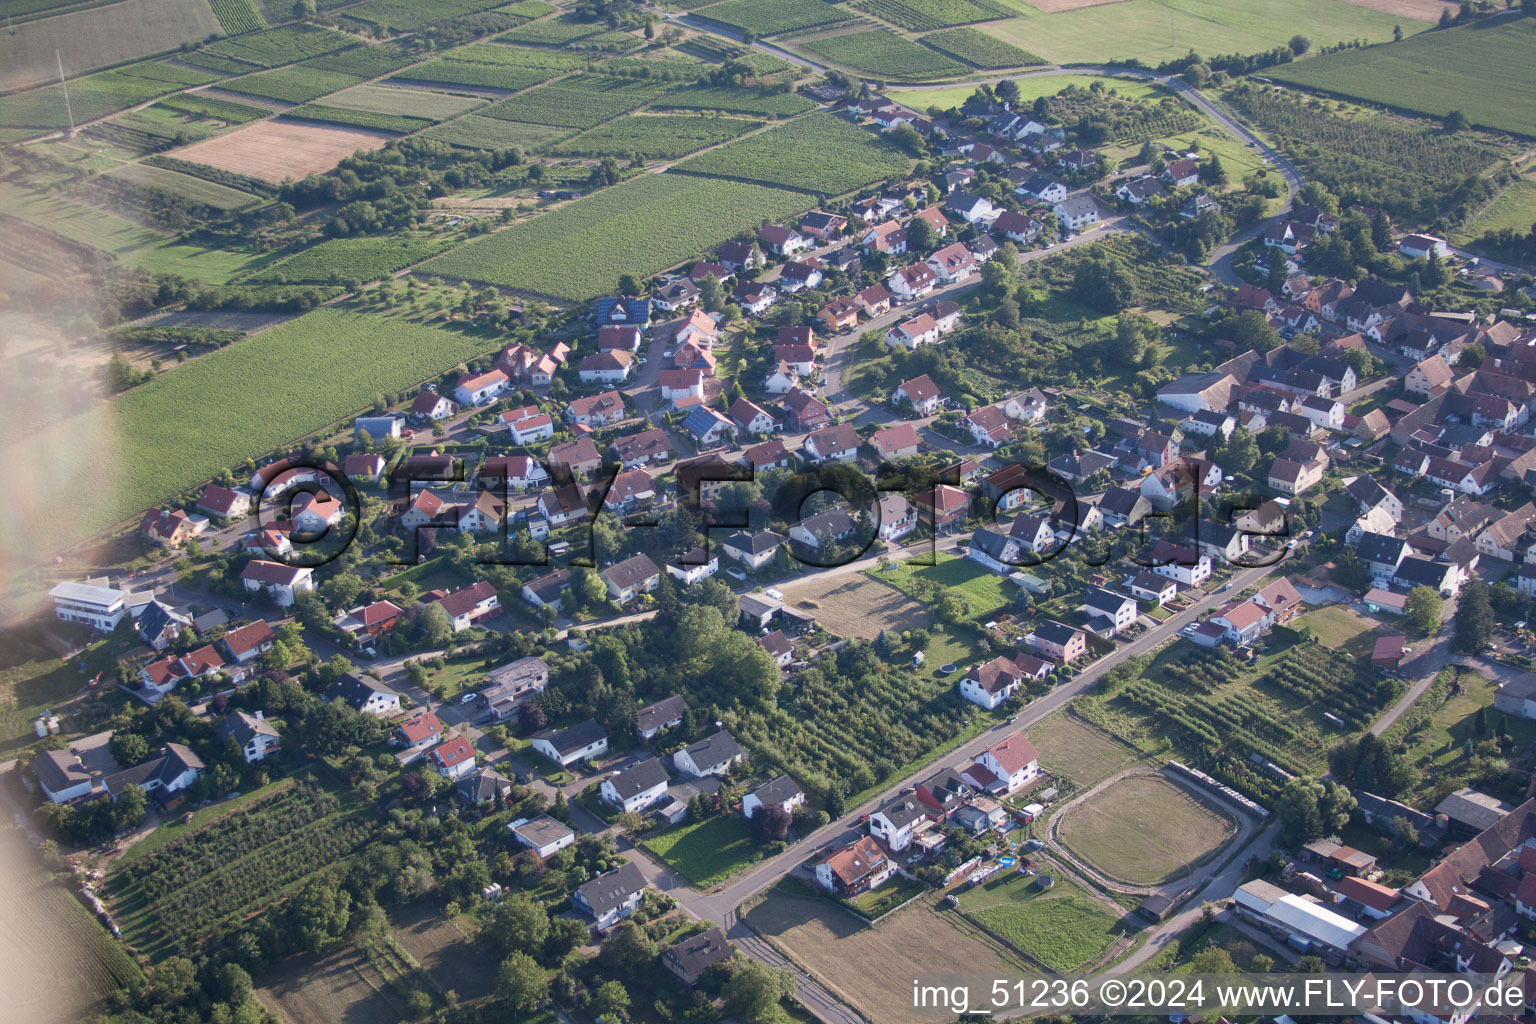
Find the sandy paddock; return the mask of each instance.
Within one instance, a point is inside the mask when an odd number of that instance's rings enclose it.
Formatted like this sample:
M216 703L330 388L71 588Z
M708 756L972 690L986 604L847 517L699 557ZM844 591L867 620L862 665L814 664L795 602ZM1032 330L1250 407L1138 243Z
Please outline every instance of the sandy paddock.
M299 180L312 173L325 173L358 150L377 150L396 135L355 128L324 126L278 119L257 122L242 128L171 151L166 155L246 175L277 184L287 179Z

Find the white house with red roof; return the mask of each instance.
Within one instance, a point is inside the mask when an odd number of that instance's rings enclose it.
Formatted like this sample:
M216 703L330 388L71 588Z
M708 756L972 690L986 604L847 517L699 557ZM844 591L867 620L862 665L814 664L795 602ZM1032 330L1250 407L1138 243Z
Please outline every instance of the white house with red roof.
M734 423L743 431L754 437L768 435L779 429L779 422L761 406L744 397L735 400L730 407L729 414Z
M440 421L453 415L456 407L451 400L438 394L437 392L424 390L417 396L410 409L411 415L426 421Z
M197 505L198 509L220 519L233 519L247 515L250 511L252 495L245 491L227 488L217 484L209 484L202 493Z
M960 696L988 710L993 710L1016 695L1023 680L1012 660L1006 657L997 657L988 662L972 666L959 683Z
M508 375L499 369L493 369L485 373L465 377L458 382L454 394L455 400L465 406L485 404L493 400L507 389L509 381Z
M625 381L629 377L634 361L633 353L621 349L594 353L586 357L578 366L578 378L585 383L617 383Z
M524 445L551 438L554 432L552 417L535 406L526 406L521 408L503 412L499 418L508 431L510 439L516 444Z
M660 371L658 383L662 400L675 405L682 399L702 399L704 395L704 373L698 369L666 369Z
M287 607L293 604L297 592L314 590L313 573L312 568L286 565L261 559L254 559L244 567L241 576L244 589L251 592L264 591L279 607Z
M990 793L1011 794L1031 784L1040 777L1039 754L1022 732L1016 732L989 748L976 757L972 767L962 774L979 788Z
M925 374L901 383L892 393L892 402L898 404L904 400L911 403L915 412L926 417L936 413L942 401L942 396L937 386L930 376Z
M338 616L333 622L339 630L358 642L379 637L399 624L404 610L388 600L381 600L370 604L357 606Z
M494 614L500 609L499 598L493 586L487 581L480 581L472 586L455 591L441 598L439 602L448 616L452 630L457 633Z
M221 642L227 654L237 663L248 662L270 651L275 641L275 635L268 623L264 620L259 619L251 623L226 632L222 638Z
M913 351L923 345L937 343L941 333L937 322L934 317L927 313L922 313L890 328L885 335L886 344L893 347L904 347Z
M443 777L451 781L459 779L473 770L476 764L474 748L464 736L456 736L443 742L431 750L427 756L428 763Z
M146 665L140 669L141 684L151 702L157 701L172 690L183 680L210 675L226 667L223 658L211 644L183 655L161 659ZM238 673L243 677L245 672Z
M337 523L342 519L345 509L343 503L325 491L303 493L295 497L290 506L291 519L296 529L304 533L318 533Z
M925 262L936 274L939 282L947 285L967 280L979 271L979 265L974 255L964 243L957 242L937 250Z
M395 730L394 742L403 748L397 759L404 763L410 763L416 759L424 752L441 742L443 738L443 726L434 712L428 708L415 713L400 723Z

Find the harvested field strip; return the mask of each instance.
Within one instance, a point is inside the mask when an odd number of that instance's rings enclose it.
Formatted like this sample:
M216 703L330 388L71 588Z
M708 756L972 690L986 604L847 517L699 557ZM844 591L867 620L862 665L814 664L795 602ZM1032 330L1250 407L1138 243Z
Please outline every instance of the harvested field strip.
M377 131L280 120L267 120L254 123L222 135L173 151L171 155L177 158L247 175L275 184L291 178L296 180L310 173L322 173L335 167L341 160L357 151L381 148L390 137Z

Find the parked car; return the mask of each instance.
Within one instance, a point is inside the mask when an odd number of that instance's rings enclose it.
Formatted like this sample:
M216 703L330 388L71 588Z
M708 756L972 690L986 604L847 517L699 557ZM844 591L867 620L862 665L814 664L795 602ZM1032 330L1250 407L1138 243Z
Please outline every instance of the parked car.
M460 704L469 704L475 701L478 697L478 692L471 691L463 694L460 698Z

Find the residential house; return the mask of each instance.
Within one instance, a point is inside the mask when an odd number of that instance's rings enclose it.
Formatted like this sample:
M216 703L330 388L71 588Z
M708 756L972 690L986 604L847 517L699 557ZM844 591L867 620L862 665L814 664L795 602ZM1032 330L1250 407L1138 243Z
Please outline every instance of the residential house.
M660 583L661 571L649 557L643 554L636 554L603 570L600 574L606 583L609 599L621 606L629 603L642 594L653 592Z
M937 273L926 263L914 263L894 271L887 279L888 290L898 301L907 302L924 297L932 291L937 281Z
M377 715L389 715L399 710L401 705L400 695L373 677L351 673L346 673L333 682L322 695L326 701L343 700L356 711Z
M884 883L895 870L894 864L871 837L864 836L831 854L814 865L814 872L819 884L828 891L843 897L852 897L873 889Z
M233 740L241 752L246 763L255 763L278 751L280 744L280 735L264 718L264 713L258 710L253 714L242 711L232 712L218 730L219 739Z
M902 422L878 429L871 435L868 441L877 458L888 461L914 456L920 451L921 441L915 427L910 423Z
M254 558L246 564L241 574L244 589L249 592L262 591L279 607L287 607L293 604L296 593L314 590L313 570L307 567L288 566L283 564Z
M976 757L973 766L964 772L964 776L979 790L997 795L1011 795L1032 784L1041 777L1038 753L1022 732L1016 732L989 747Z
M561 850L574 844L577 834L566 825L546 814L533 819L519 819L508 824L508 830L519 845L531 850L541 859L546 859Z
M718 570L718 556L710 553L702 545L683 553L665 564L665 571L685 586L689 586L714 576Z
M1089 614L1090 622L1100 617L1108 621L1110 635L1117 635L1135 623L1139 615L1139 607L1133 598L1112 592L1097 586L1090 586L1086 589L1083 606Z
M831 423L831 415L826 405L810 393L799 388L792 388L780 402L797 431L811 431Z
M727 960L733 955L733 948L719 927L712 927L702 932L684 939L665 949L661 956L663 966L687 986L694 987L710 967Z
M595 927L600 932L605 932L638 909L642 902L647 883L644 877L635 865L626 861L617 868L600 875L576 888L571 897L572 904L593 918Z
M482 580L471 586L451 592L437 600L448 617L452 631L456 633L468 628L497 613L500 609L499 598L491 582Z
M600 787L600 798L611 806L626 813L637 813L645 811L666 797L670 778L661 761L653 757L639 762L604 779Z
M917 836L929 830L932 824L926 808L918 801L910 797L901 797L872 812L869 817L870 836L879 839L892 853L899 853L907 849Z
M684 420L683 430L691 436L696 446L701 450L709 449L734 440L738 432L738 428L732 420L709 406L700 405L694 407Z
M805 805L806 795L797 783L788 775L782 775L751 790L743 797L742 808L744 817L751 819L759 808L774 807L792 815L796 809Z
M602 727L594 719L589 719L564 729L551 728L543 730L530 737L530 745L535 751L564 768L580 761L600 756L608 751L608 737Z
M916 414L925 417L934 415L943 401L936 384L925 374L902 383L892 392L892 403L899 405L904 401L910 402Z
M856 429L849 423L821 427L810 432L803 442L802 451L810 460L818 464L833 461L851 461L856 458L860 442Z
M436 422L449 418L455 411L455 404L450 400L440 395L435 391L423 390L413 402L410 408L410 415L419 421L426 422Z
M674 765L678 770L694 777L725 775L735 763L745 758L745 752L728 732L721 730L701 740L677 750L673 755Z
M959 682L959 692L962 697L989 710L993 710L1015 696L1022 682L1022 678L1015 663L1007 657L997 657L990 661L972 666Z
M775 553L786 538L782 536L767 529L753 532L737 532L720 543L724 554L751 570L757 570L773 559Z
M404 611L389 600L381 600L355 607L336 617L333 624L356 643L365 646L400 624Z
M455 736L433 748L426 755L427 762L443 778L453 781L463 778L475 769L476 764L474 748L464 736Z
M649 428L636 433L615 438L610 448L610 454L624 469L637 469L666 462L675 454L666 432L660 428Z
M598 352L584 358L578 366L578 377L584 383L620 383L628 379L635 360L634 354L621 349Z
M497 721L506 721L524 705L547 688L550 674L549 666L541 657L527 656L499 666L486 673L485 680L479 694L479 702L484 704L490 717Z
M1186 587L1198 586L1210 577L1212 570L1212 558L1185 546L1174 544L1165 540L1160 540L1153 546L1150 559L1152 572L1170 579Z
M1139 599L1153 601L1160 606L1165 605L1177 595L1177 586L1174 581L1151 572L1143 570L1132 576L1127 582L1127 586L1133 596Z
M688 708L686 701L682 696L672 696L641 708L636 717L636 725L637 733L642 740L650 740L663 731L676 727L681 724Z
M493 369L485 373L461 377L455 389L454 398L462 406L480 405L490 403L507 388L509 381L507 374L498 369Z
M742 431L753 437L763 436L776 432L779 428L778 422L762 407L743 396L731 403L729 415L734 424Z
M200 531L199 520L191 517L183 510L168 511L161 509L151 509L141 518L140 533L153 543L167 547L177 547Z
M1058 622L1046 621L1037 625L1026 641L1040 656L1057 664L1069 665L1087 653L1087 637L1083 632Z
M759 233L758 239L766 247L781 256L791 256L796 252L814 247L812 239L791 228L780 225L769 225Z
M934 317L927 313L922 313L906 321L892 326L885 334L886 344L893 347L899 346L914 350L923 345L937 343L940 339L940 328Z
M564 413L565 420L572 425L595 427L606 426L622 421L626 416L623 397L616 389L597 394L574 399L568 404Z
M1059 225L1066 230L1077 231L1099 222L1100 214L1098 206L1091 194L1084 193L1076 196L1072 196L1056 204L1053 209Z

